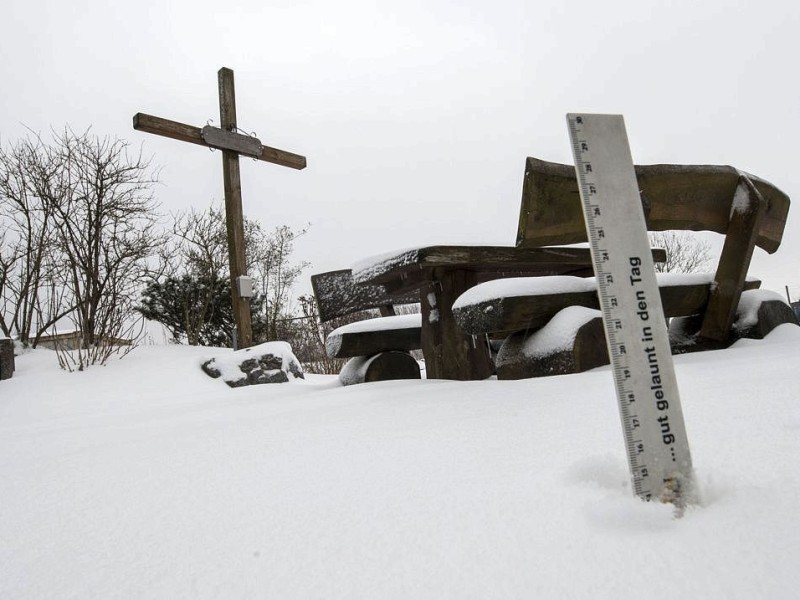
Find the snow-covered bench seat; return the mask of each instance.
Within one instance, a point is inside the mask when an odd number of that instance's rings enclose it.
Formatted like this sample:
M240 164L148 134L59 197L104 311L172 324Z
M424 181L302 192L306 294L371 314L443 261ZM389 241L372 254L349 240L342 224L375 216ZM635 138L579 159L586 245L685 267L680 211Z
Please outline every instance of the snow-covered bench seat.
M402 294L389 296L382 286L358 285L354 284L351 270L338 270L312 276L311 279L317 305L320 321L325 323L372 309L378 309L382 317L361 319L338 327L329 333L324 343L328 357L350 359L339 374L342 383L347 384L396 379L417 379L421 377L419 363L410 355L410 351L421 349L421 318L419 314L395 315L395 306L418 302L417 294Z
M326 352L330 358L349 358L357 356L368 356L389 351L409 351L421 349L421 317L419 313L380 317L367 319L344 325L329 333L325 342Z
M593 309L600 309L595 277L584 278L564 276L549 277L529 278L525 277L496 280L477 285L460 296L453 305L453 312L460 327L469 335L508 334L523 330L537 330L544 326L561 310L570 306L580 306ZM700 313L707 304L711 287L714 277L713 273L690 274L658 273L657 279L666 317L686 316ZM744 289L757 289L761 281L749 277L744 284Z
M595 278L560 277L518 278L493 281L475 286L459 297L453 307L454 317L467 334L505 338L495 358L498 379L517 379L538 376L579 372L606 364L608 359ZM740 337L761 338L779 324L796 322L790 306L777 294L757 289L761 282L751 276L746 279L734 320L732 337L724 345L698 342L697 333L714 281L714 274L686 274L664 273L657 276L665 318L673 317L670 327L670 337L674 353L721 347Z

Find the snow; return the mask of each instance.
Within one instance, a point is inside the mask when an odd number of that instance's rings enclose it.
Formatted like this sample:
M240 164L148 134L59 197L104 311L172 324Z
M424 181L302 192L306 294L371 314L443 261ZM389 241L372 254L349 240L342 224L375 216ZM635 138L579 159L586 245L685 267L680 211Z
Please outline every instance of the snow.
M311 376L294 384L229 388L203 374L198 366L209 349L172 346L137 347L126 359L78 373L59 372L53 353L41 350L18 356L15 377L0 383L0 598L187 598L473 598L714 599L793 598L800 583L800 521L796 518L800 496L800 404L797 400L800 383L800 328L784 324L764 340L742 340L728 350L675 357L685 419L703 501L676 520L670 506L639 501L631 493L611 375L607 367L575 375L516 381L398 381L342 387L334 376Z
M736 323L733 324L734 329L741 330L754 326L758 321L758 311L762 302L773 301L778 301L788 305L785 299L779 294L770 290L762 290L749 290L742 293L738 306Z
M359 261L352 265L351 269L353 276L354 282L363 282L368 280L391 269L403 267L418 262L419 252L419 248L405 248L367 257Z
M466 307L487 303L499 298L526 296L535 296L592 291L596 291L596 278L592 277L585 278L570 276L546 276L542 277L522 277L498 279L479 284L469 289L457 298L453 305L453 309L462 309ZM707 284L712 283L714 279L714 273L657 273L656 278L659 286L669 286ZM756 281L753 277L748 276L747 281Z
M436 308L437 304L436 294L433 292L429 292L426 296L428 304L431 308Z
M579 306L570 306L561 310L543 327L526 339L522 350L525 355L531 357L541 357L570 349L580 328L593 319L601 316L601 311Z
M740 178L740 182L735 191L730 212L730 219L733 219L734 215L738 213L745 213L750 209L753 204L753 200L751 198L750 189Z
M379 356L375 355L370 357L364 356L355 357L348 360L345 364L340 374L340 380L343 385L352 385L365 381L365 375L372 362Z
M342 344L342 336L356 333L417 328L421 327L421 313L416 313L402 315L396 315L366 319L347 324L333 330L327 337L325 343L326 351L329 356L337 356ZM369 367L369 362L358 366L352 365L352 376L357 377Z
M592 291L596 290L596 278L585 278L570 276L546 276L542 277L511 277L489 281L474 286L459 296L453 305L453 310L490 301L496 298L514 297L521 296Z
M417 313L402 315L396 315L366 319L345 325L334 330L328 337L339 336L346 334L359 333L367 331L379 331L393 329L407 329L421 326L421 315Z

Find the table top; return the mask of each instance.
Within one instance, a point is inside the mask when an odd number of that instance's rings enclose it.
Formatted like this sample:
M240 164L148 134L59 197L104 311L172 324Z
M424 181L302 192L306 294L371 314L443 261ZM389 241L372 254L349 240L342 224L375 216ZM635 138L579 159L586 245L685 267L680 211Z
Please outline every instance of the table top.
M384 285L388 291L406 290L419 285L421 281L431 279L435 269L472 271L494 279L501 274L511 276L530 276L564 274L593 274L589 247L556 247L524 248L500 246L444 246L438 245L403 250L367 259L353 267L353 281L359 285Z

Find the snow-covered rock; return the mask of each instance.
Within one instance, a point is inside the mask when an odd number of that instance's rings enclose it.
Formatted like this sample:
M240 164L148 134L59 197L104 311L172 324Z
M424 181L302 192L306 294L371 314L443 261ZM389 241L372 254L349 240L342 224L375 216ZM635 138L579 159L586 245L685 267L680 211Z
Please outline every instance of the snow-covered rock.
M286 342L267 342L267 343L217 356L202 363L202 370L213 378L221 378L231 387L238 387L268 383L283 383L305 378L300 363L293 353L290 345Z

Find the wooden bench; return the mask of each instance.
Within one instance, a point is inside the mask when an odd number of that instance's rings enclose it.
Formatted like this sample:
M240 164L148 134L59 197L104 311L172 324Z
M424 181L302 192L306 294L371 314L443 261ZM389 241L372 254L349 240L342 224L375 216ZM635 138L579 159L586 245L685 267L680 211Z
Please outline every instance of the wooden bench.
M394 307L418 302L417 294L404 294L389 296L382 286L358 286L354 284L351 270L338 270L311 276L311 280L321 323L327 323L337 319L372 309L378 309L381 317L358 320L334 329L326 338L325 346L327 355L331 358L349 359L340 373L340 379L347 384L396 379L420 379L420 367L409 351L421 349L421 327L419 314L397 315Z
M651 165L636 167L648 231L678 230L713 231L726 235L721 256L715 273L693 281L685 277L660 284L666 317L694 315L699 327L694 340L700 348L723 347L731 341L731 328L742 292L758 286L758 281L745 279L755 245L771 253L776 251L780 244L789 208L789 197L769 183L730 167L713 166ZM498 336L518 332L509 343L520 348L520 338L538 330L568 306L599 307L593 286L577 290L575 281L566 278L538 279L527 281L528 292L504 294L500 283L478 285L456 301L453 310L456 321L468 334ZM542 245L579 243L587 240L582 209L574 167L527 158L517 243L521 247L538 247ZM583 333L596 338L596 324ZM507 364L513 361L500 349ZM502 369L498 368L498 377L502 377ZM513 368L514 376L521 370ZM585 280L581 285L593 285Z
M393 317L383 321L371 320L339 329L331 333L325 342L328 355L340 357L369 356L373 353L421 348L425 359L426 377L448 379L483 379L493 374L494 367L489 346L483 339L464 334L453 319L451 305L459 295L478 283L504 277L535 275L540 276L562 274L591 275L589 248L530 248L467 246L431 246L403 251L363 261L351 271L337 271L312 277L322 322L366 308L386 306L390 303L418 301L421 306L421 318L412 324L420 326L409 331L411 323L403 323ZM655 260L665 260L664 250L654 250Z
M382 307L387 315L389 304L415 301L420 303L419 342L416 328L411 332L407 322L400 328L396 320L368 322L333 331L326 340L326 351L331 356L346 358L362 357L353 364L380 353L420 348L424 356L427 378L478 380L491 376L495 369L490 344L483 338L465 334L456 323L451 308L455 299L474 285L504 277L525 276L573 275L588 276L592 274L589 248L490 246L430 246L400 251L363 260L351 269L312 276L322 322L366 308ZM665 261L664 250L653 250L653 260Z

